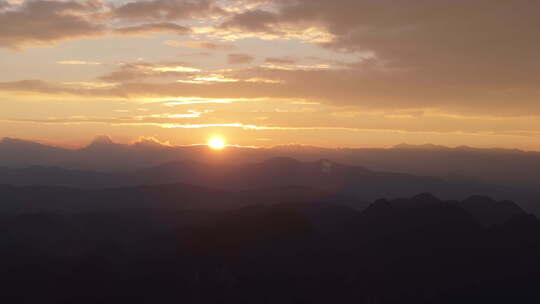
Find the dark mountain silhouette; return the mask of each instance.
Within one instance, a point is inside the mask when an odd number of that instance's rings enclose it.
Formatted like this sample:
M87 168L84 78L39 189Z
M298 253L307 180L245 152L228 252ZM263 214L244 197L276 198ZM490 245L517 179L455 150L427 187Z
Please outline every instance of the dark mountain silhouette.
M10 187L11 197L3 196L0 200L4 205L24 203L11 201L32 194L35 200L54 201L61 197L75 205L84 203L94 206L71 212L23 209L0 212L0 267L4 270L2 298L11 303L165 303L170 302L193 303L349 303L474 303L486 300L496 303L518 299L520 303L538 301L536 277L540 272L540 221L509 202L497 202L485 197L474 196L462 201L442 200L428 193L393 200L381 199L360 210L332 202L302 202L252 201L250 205L232 204L215 208L226 197L234 194L185 185L169 185L95 191L63 188ZM489 224L485 222L485 211L496 207L499 220L504 214L509 220ZM201 209L195 211L191 202L199 202ZM54 198L50 194L63 192Z
M455 201L442 201L430 194L424 193L409 199L398 199L390 201L383 199L377 201L360 214L358 220L354 222L354 229L363 237L369 240L393 237L403 241L411 241L410 238L423 238L423 242L429 242L433 245L443 242L455 241L450 238L462 234L476 233L479 229L480 219L468 212Z
M509 220L514 217L522 214L521 208L513 202L509 201L504 201L498 202L488 197L476 196L472 196L461 203L463 208L476 217L483 223L487 225L497 224L501 224Z

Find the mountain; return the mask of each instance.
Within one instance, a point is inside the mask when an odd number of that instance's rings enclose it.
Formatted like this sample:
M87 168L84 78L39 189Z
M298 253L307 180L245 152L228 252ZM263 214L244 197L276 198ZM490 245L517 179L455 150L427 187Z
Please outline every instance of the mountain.
M498 199L506 199L515 198L518 203L530 210L535 212L539 210L537 203L540 193L534 192L519 191L506 187L479 182L455 180L436 177L417 176L403 173L377 172L361 167L340 164L329 160L322 160L311 162L303 162L290 158L280 157L271 159L258 163L238 164L207 163L188 161L177 161L167 163L154 167L126 172L109 173L54 167L0 168L0 184L24 186L38 185L86 188L105 188L126 187L139 185L188 184L234 192L245 191L258 198L264 195L271 196L282 196L284 200L289 193L281 191L288 188L292 192L290 199L302 197L318 197L333 200L348 201L355 206L357 200L370 201L383 197L393 198L406 197L419 193L428 191L445 199L462 199L473 194L493 196ZM496 211L490 215L486 215L487 222L489 217L497 218ZM482 207L478 205L477 212L482 212ZM301 194L302 189L307 189L306 193ZM280 189L272 194L272 189Z
M61 163L72 154L71 150L46 145L29 141L11 138L4 138L0 140L0 166L19 167L24 167L36 165L41 165L50 166Z
M523 214L523 210L518 205L511 201L502 201L498 202L489 197L479 196L472 196L462 202L461 206L468 212L477 217L479 221L486 225L501 224L508 221L512 218Z
M302 204L335 204L349 206L359 209L366 208L367 202L352 198L312 188L302 187L294 187L272 188L248 191L229 191L185 184L177 184L137 186L102 189L86 189L52 186L17 186L0 185L0 213L42 212L76 213L93 211L150 210L218 210L229 209L252 205L267 205L287 203Z
M421 236L428 239L429 242L438 242L446 234L473 233L482 228L478 225L480 220L460 206L460 204L454 201L445 201L441 200L429 193L425 193L409 198L402 198L389 201L385 199L378 200L361 213L353 223L354 229L358 235L369 240L396 237L403 240L408 238L412 235L415 237Z
M130 144L117 144L105 136L100 136L87 146L79 149L68 149L43 145L17 139L5 138L0 141L0 166L13 167L43 166L48 167L55 166L72 169L112 172L131 171L160 165L167 162L182 161L191 161L216 164L240 164L257 163L277 157L287 157L309 162L326 159L339 163L363 167L375 171L395 172L428 176L436 176L459 181L480 181L505 185L528 190L538 188L540 181L540 152L530 152L506 149L484 149L465 147L451 148L427 144L418 146L403 144L387 149L364 148L360 149L333 149L295 145L264 148L236 147L232 146L223 151L214 151L205 146L177 146L163 145L156 141L146 139Z
M366 175L372 175L372 172L361 167L345 166L326 160L322 160L314 162L301 162L291 158L280 157L270 159L259 163L245 164L208 164L189 162L173 162L149 169L136 172L135 176L143 183L162 183L168 180L208 185L214 187L241 190L293 186L302 186L336 191L349 180Z
M430 191L441 197L457 199L465 197L473 193L483 193L505 198L505 188L477 182L468 182L448 180L442 178L417 176L408 174L381 172L375 172L362 167L339 164L328 160L321 160L313 162L303 162L290 158L279 157L259 163L234 165L219 165L187 162L174 162L136 172L131 176L140 184L178 182L209 186L215 188L238 190L250 190L276 187L299 186L319 189L350 196L372 200L382 197L388 197L393 198L410 196L420 192Z
M148 210L185 210L194 209L205 210L233 208L248 204L246 201L242 201L238 195L230 192L183 184L173 184L169 185L141 186L119 188L86 190L74 188L37 186L18 187L8 186L0 186L0 202L2 202L0 213L27 212L64 212L73 213L94 211L135 209Z
M477 303L479 299L494 298L505 302L512 299L538 300L535 276L540 272L540 221L508 202L497 202L487 197L474 196L462 201L447 201L428 193L397 199L379 199L363 210L332 202L316 202L308 194L305 201L281 201L275 198L280 189L271 188L266 200L254 192L230 192L182 184L96 190L87 190L56 187L0 187L0 200L3 206L20 206L15 210L0 212L0 267L6 271L2 298L14 303L111 303L111 299L121 303L315 303L392 303L461 303ZM499 220L505 215L507 220L486 224L483 217L496 208ZM280 190L286 192L307 193L308 189L301 187L288 187ZM314 164L294 164L300 171L312 169ZM293 164L287 159L277 159L277 165ZM281 168L271 161L270 168Z
M32 167L19 168L0 167L0 184L13 185L31 185L66 186L90 188L102 188L113 187L121 185L116 174L81 170L75 169L66 169L58 167L53 167L31 166Z

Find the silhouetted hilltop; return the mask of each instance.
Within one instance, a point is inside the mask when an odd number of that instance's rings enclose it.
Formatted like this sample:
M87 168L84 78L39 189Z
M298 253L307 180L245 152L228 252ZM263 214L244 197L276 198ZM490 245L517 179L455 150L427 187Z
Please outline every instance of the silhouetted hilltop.
M402 198L389 201L385 199L378 200L361 213L353 224L356 231L367 238L399 237L404 238L413 233L415 237L422 233L423 237L430 237L429 242L437 242L445 234L476 233L482 229L481 225L503 224L511 218L527 214L518 207L510 209L500 210L498 221L494 221L490 216L491 222L487 223L485 214L490 215L491 205L479 210L474 207L483 204L486 198L478 196L471 197L461 202L441 200L429 193L423 193L407 199ZM514 204L510 202L496 202L488 198L494 205L505 204Z
M500 224L505 222L516 216L521 215L523 211L518 205L510 201L502 201L498 202L488 197L478 196L472 196L461 203L461 206L470 213L477 217L481 222L488 225L495 224Z

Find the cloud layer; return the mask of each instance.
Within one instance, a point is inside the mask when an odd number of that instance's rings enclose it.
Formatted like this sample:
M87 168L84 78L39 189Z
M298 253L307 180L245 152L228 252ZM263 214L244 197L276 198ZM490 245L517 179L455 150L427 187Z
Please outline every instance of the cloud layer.
M104 34L106 29L101 23L92 21L92 14L97 12L96 8L89 3L85 3L70 1L66 2L56 1L26 1L11 10L11 5L8 10L0 11L0 48L11 48L15 49L25 47L31 45L44 45L54 43L62 40L77 39L99 36Z
M219 116L207 114L195 118L197 125L299 129L305 128L382 129L443 132L490 132L536 135L539 129L540 101L540 2L527 0L411 0L402 2L383 0L141 0L115 1L85 0L0 1L0 51L10 54L36 46L65 47L59 42L90 39L111 39L110 53L88 57L90 51L66 55L67 50L50 60L60 70L76 64L80 72L51 73L48 77L39 77L37 72L24 74L12 66L14 80L6 72L0 82L0 96L16 98L43 98L99 100L107 99L134 102L196 98L207 100L284 100L330 108L336 113L392 113L393 118L379 117L370 121L329 117L322 111L311 121L305 108L300 119L298 114L285 114L293 107L288 103L275 112L252 108L253 119L235 120L233 115L241 115L236 108L230 116L222 111ZM169 123L170 118L150 117L152 123ZM103 41L84 41L99 51ZM205 53L187 54L185 49L196 49ZM409 113L429 113L429 120L424 116ZM119 41L126 41L126 47L121 49ZM81 44L68 50L81 50ZM305 106L314 112L317 106ZM33 64L43 64L36 59Z
M189 27L175 22L196 18L209 18L226 14L223 10L212 1L198 0L169 0L135 1L119 5L97 0L70 0L66 1L56 0L23 0L19 5L11 5L5 1L0 1L0 48L19 49L34 46L50 45L62 41L89 38L95 38L113 35L143 35L166 32L170 32L182 35L191 32Z

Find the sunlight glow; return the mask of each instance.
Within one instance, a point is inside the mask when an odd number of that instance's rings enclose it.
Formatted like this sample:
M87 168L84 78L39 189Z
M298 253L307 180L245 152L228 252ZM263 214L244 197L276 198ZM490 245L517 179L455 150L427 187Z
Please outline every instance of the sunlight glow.
M218 137L213 137L215 138L211 138L208 143L208 146L213 149L218 150L224 149L226 145L224 140L223 139Z

